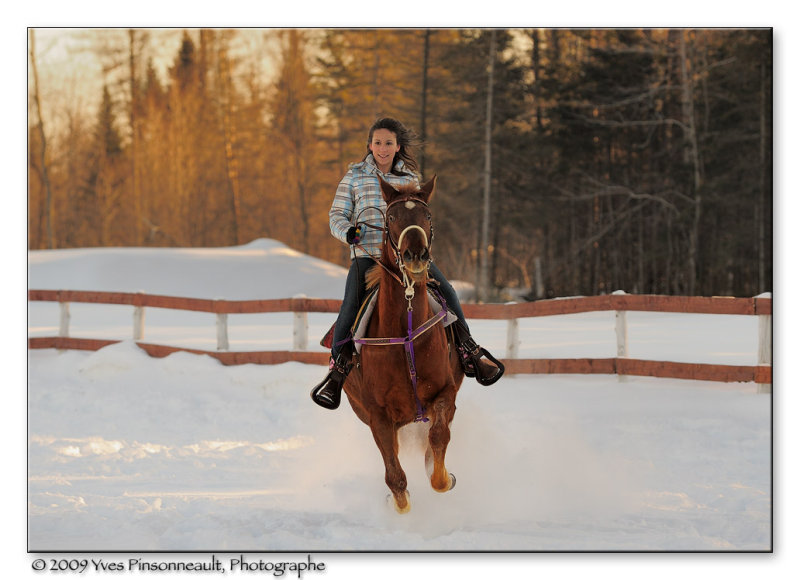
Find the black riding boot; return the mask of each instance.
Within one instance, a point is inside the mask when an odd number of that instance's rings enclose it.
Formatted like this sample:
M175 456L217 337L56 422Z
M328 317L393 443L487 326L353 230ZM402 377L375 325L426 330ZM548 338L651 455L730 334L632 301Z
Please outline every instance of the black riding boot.
M487 350L477 345L466 326L458 319L453 325L456 347L463 370L467 377L474 378L481 384L485 386L491 385L501 378L504 372L504 365L490 354ZM491 361L493 365L480 360L484 356Z
M344 382L352 367L352 348L348 342L342 349L335 359L331 358L329 372L322 382L313 388L311 392L311 398L317 404L327 409L335 410L339 407L341 400L341 393Z

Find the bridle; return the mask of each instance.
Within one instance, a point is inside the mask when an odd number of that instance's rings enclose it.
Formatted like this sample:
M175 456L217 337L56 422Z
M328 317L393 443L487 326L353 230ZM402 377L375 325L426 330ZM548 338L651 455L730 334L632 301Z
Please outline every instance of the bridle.
M430 222L431 216L428 204L420 198L409 195L395 200L388 204L384 216L384 231L392 249L395 253L396 261L399 260L399 255L400 245L405 235L409 230L416 229L421 232L425 241L426 248L430 255L430 249L434 236L434 231L432 223L430 229L430 241L428 235L422 227L418 225L413 225L409 226L402 231L396 243L392 238L389 229L389 211L395 206L399 204L406 204L410 202L416 204L423 206L428 212L427 217Z
M357 246L388 272L404 287L405 295L411 310L411 301L415 295L413 282L410 280L401 256L400 247L406 235L413 230L417 230L422 234L427 252L426 269L430 267L432 260L431 248L434 237L434 231L433 224L430 225L430 238L421 226L414 224L407 227L401 232L396 243L392 236L389 226L390 220L389 211L398 204L405 204L410 202L422 205L428 212L427 217L431 219L428 204L420 198L412 195L408 195L390 202L384 211L375 207L363 209L356 217L356 223L362 212L369 210L379 212L383 218L383 228L369 223L363 223L368 227L382 231L384 239L393 252L395 265L403 278L398 277L396 273L390 270L378 259L361 246Z

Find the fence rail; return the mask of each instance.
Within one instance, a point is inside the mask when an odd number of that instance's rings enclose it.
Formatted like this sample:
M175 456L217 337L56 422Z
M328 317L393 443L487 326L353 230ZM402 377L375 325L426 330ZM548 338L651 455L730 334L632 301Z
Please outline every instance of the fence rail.
M499 304L463 304L465 316L472 319L506 320L508 324L506 357L503 361L509 374L617 374L622 379L631 375L730 382L756 382L761 392L771 392L772 374L772 299L768 297L739 298L615 294L610 295L547 300L525 303ZM299 297L267 300L215 300L136 293L67 290L31 290L27 291L29 301L57 302L60 306L60 324L58 337L29 337L28 348L45 348L95 350L121 341L69 337L69 303L84 303L128 305L133 307L133 338L139 346L153 357L162 357L178 351L209 355L226 365L245 364L278 364L291 361L327 365L328 353L306 351L308 343L308 313L338 313L341 300ZM627 324L626 315L630 311L712 314L754 315L759 317L758 365L750 366L686 363L632 359L628 357ZM518 318L584 313L598 311L616 311L617 357L594 359L521 359L517 357L519 342ZM152 344L141 342L144 335L144 311L146 307L213 313L217 318L217 351L211 351ZM230 351L227 335L227 315L233 314L277 313L294 312L294 343L291 351Z

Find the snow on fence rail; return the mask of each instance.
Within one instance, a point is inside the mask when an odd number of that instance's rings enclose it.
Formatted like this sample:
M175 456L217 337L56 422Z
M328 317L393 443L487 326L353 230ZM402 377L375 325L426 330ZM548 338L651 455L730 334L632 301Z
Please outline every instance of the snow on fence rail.
M629 375L728 382L756 382L761 392L771 392L772 374L772 299L768 297L741 298L632 295L619 292L609 295L504 304L462 304L466 317L474 319L507 320L507 356L503 361L509 374L618 374L622 380ZM133 340L151 356L162 357L177 351L211 355L227 365L252 363L259 364L278 364L290 361L327 365L328 353L306 351L308 343L307 313L338 313L341 301L334 299L316 299L301 297L264 300L215 300L135 293L62 290L28 290L28 300L56 302L60 304L60 324L58 337L29 337L28 348L47 348L95 350L120 341L69 337L69 306L70 302L129 305L134 307ZM626 311L748 315L759 316L758 366L686 363L632 359L628 357ZM617 358L521 359L517 357L519 341L518 318L584 313L597 311L616 311ZM215 313L217 320L217 352L144 343L144 311L148 307ZM228 350L227 314L294 312L294 342L292 351L258 351L236 352Z

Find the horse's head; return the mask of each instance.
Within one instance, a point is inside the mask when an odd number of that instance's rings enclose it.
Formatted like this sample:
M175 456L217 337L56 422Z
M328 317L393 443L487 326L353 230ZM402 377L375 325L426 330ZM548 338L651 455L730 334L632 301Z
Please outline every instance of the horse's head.
M428 203L434 192L436 180L436 175L419 189L414 186L397 189L380 178L382 194L387 204L386 217L387 242L395 253L398 266L403 267L415 283L424 282L431 259L430 248L433 236L432 218Z

